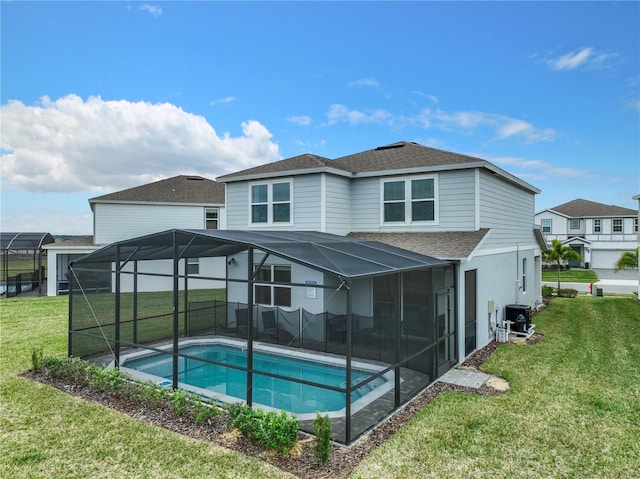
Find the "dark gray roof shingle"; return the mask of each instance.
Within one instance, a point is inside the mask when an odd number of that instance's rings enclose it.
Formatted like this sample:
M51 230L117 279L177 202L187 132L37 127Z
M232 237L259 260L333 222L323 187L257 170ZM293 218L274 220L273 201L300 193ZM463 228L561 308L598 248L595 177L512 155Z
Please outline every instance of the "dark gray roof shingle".
M90 203L110 201L168 203L222 204L225 202L225 185L212 180L197 176L180 175L178 176L131 188L90 199Z
M614 217L619 216L637 216L637 211L632 209L611 205L607 205L582 199L576 199L548 209L572 218Z
M232 178L280 172L318 168L324 168L329 167L338 168L334 161L329 159L308 153L289 158L236 172L224 175L217 179L222 180Z
M376 241L424 255L446 260L468 258L474 250L480 243L489 231L489 229L481 229L477 231L431 232L389 233L377 233L355 232L349 233L350 237L371 241Z

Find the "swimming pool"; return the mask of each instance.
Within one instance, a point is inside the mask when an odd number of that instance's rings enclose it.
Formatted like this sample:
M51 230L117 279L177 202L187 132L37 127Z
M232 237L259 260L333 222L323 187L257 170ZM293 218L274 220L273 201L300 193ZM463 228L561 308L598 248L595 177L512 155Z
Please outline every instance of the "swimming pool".
M199 358L242 367L247 367L246 343L220 339L216 340L194 340L186 341L180 345L180 352L193 358L178 357L178 381L181 388L226 402L246 401L246 371L204 362L194 358ZM315 417L316 412L328 413L334 417L344 413L346 393L254 373L253 378L253 404L266 409L284 410L295 414L301 419ZM253 355L253 369L339 388L346 388L346 367L343 359L318 356L300 351L285 351L264 345L254 344ZM155 353L138 354L125 355L121 360L121 368L134 377L169 385L172 377L172 356ZM352 412L359 409L393 388L392 373L387 373L352 392ZM382 369L380 366L364 363L352 362L352 385L356 385Z

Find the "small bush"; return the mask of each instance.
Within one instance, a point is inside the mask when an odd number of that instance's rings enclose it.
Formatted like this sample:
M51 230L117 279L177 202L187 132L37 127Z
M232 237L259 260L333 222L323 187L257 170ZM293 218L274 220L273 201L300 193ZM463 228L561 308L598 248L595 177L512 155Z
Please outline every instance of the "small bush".
M331 430L331 423L327 413L323 417L318 411L314 423L314 430L316 438L314 449L314 457L323 465L327 463L329 459L331 450L331 442L330 438Z
M574 298L578 295L578 291L576 289L570 288L562 288L557 290L557 295L558 297L569 298Z
M280 414L273 411L266 412L261 409L252 410L249 406L238 404L234 404L229 407L229 413L233 420L233 425L246 437L252 440L257 444L267 449L275 449L287 454L297 442L297 438L299 427L295 414L290 415L281 410Z
M36 372L40 370L42 366L43 356L43 348L39 346L40 347L32 347L31 353L31 357L32 371Z
M541 289L541 293L543 297L547 298L552 296L555 290L555 288L551 286L547 285L543 285Z

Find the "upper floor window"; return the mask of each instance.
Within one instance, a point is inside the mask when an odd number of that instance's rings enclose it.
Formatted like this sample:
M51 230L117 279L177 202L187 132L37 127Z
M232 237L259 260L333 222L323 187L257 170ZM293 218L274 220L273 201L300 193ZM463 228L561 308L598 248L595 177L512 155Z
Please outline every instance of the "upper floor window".
M256 278L256 283L254 291L254 297L255 303L270 306L278 306L291 307L291 267L287 265L264 265L257 271ZM286 283L284 284L274 284L272 283Z
M545 233L551 233L552 231L552 220L550 219L542 219L541 222L542 232Z
M635 218L634 221L634 232L636 233L638 232L639 222L638 218Z
M622 233L623 231L623 219L621 218L614 218L612 221L612 232L615 233Z
M573 229L580 229L581 225L579 224L581 223L580 219L571 219L570 222L570 228Z
M207 208L205 211L205 225L206 229L219 229L219 212L218 208Z
M594 219L593 224L593 232L596 233L601 233L601 219Z
M383 199L382 212L384 223L396 223L433 222L437 221L437 184L434 176L406 179L382 181L382 195Z
M251 213L251 224L260 224L291 223L291 181L285 181L283 182L274 182L255 184L251 185L250 189Z

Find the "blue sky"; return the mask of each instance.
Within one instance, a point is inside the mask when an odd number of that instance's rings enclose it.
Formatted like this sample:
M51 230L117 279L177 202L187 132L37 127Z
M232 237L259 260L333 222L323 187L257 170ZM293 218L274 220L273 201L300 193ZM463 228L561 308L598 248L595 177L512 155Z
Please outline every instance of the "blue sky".
M169 2L1 2L1 210L3 231L47 231L57 234L90 234L93 226L88 198L180 174L197 174L212 177L307 152L334 158L402 140L484 158L543 190L536 198L536 211L578 198L637 209L632 197L640 192L640 2Z

